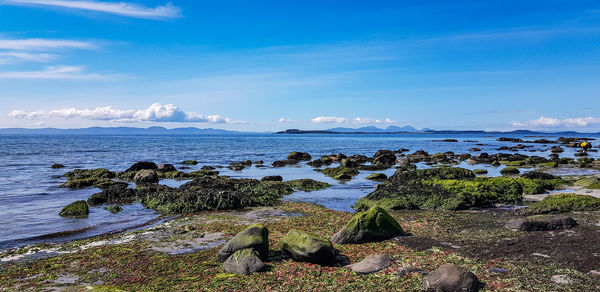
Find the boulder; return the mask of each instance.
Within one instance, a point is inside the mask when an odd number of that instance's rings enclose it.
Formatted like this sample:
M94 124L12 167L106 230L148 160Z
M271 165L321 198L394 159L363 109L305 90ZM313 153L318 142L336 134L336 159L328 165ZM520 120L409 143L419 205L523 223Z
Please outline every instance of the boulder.
M514 167L506 167L502 169L501 168L500 173L503 175L515 175L520 173L519 169Z
M261 179L261 181L282 181L282 177L278 175L274 175L272 176L266 176Z
M82 200L80 200L72 203L64 207L59 214L60 216L65 217L87 217L89 213L89 208L86 202Z
M396 156L394 152L389 150L378 150L373 157L373 159L372 163L375 165L393 166L396 162Z
M431 272L425 277L423 285L424 289L428 291L444 292L465 291L478 291L481 286L481 284L477 277L472 273L464 270L453 264L443 264L435 270Z
M54 169L58 169L66 167L62 164L58 163L55 163L51 165L50 168Z
M198 161L194 160L187 160L180 162L180 164L189 165L197 165L198 163Z
M331 265L335 263L336 259L336 252L333 246L329 240L319 238L315 235L303 231L292 229L280 240L280 246L283 251L295 260L297 261L313 263L323 265Z
M154 170L146 169L141 169L143 170L139 170L135 175L133 179L135 183L157 183L159 182L159 178L157 174Z
M509 220L505 225L508 229L515 231L542 231L551 230L566 229L571 228L577 225L576 220L570 217L566 216L552 216L538 215L536 216L531 216L523 218L518 218Z
M529 171L531 172L524 173L521 177L529 179L540 179L545 180L555 179L559 178L555 176L547 173L536 171Z
M403 230L396 220L387 213L384 209L377 207L372 207L366 211L355 214L346 226L335 234L332 238L332 242L340 244L373 242L385 240L404 234Z
M340 164L342 167L351 168L355 168L359 166L359 163L351 159L347 158L348 159L342 159L340 163Z
M305 161L309 161L313 158L307 153L294 151L294 152L289 153L287 158L289 159L287 160L295 160L299 161L301 160Z
M153 162L141 161L143 162L137 162L135 163L126 170L125 172L133 171L137 172L137 171L145 169L153 170L157 169L157 165Z
M366 177L366 179L371 180L378 181L382 181L387 179L387 175L383 173L373 173Z
M374 273L387 267L390 265L391 259L387 254L371 254L359 262L354 264L348 265L351 270L357 273L362 274Z
M265 266L261 260L256 250L249 248L238 250L225 260L222 267L226 272L231 273L247 275L262 270Z
M166 172L177 171L177 169L173 166L175 165L169 164L159 164L157 168L158 171Z
M489 172L485 169L474 169L473 172L474 173L477 175L481 175L486 174Z
M260 259L264 260L268 259L269 250L268 233L268 229L262 225L258 224L250 226L236 235L222 247L218 254L218 262L224 262L234 253L239 250L250 248L257 251Z

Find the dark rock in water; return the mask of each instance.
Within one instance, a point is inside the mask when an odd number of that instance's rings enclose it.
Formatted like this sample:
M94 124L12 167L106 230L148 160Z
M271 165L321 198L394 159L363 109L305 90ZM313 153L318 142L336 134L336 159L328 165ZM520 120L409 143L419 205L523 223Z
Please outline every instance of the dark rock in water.
M476 152L481 151L481 149L480 148L472 147L474 148L470 148L469 151Z
M60 187L75 188L83 188L93 186L103 188L116 184L122 184L121 182L117 182L110 179L117 177L115 173L103 168L98 169L76 169L70 172L68 172L64 175L69 180Z
M538 140L534 140L533 143L544 144L551 144L556 143L558 142L550 140L544 139L536 139Z
M228 168L234 171L240 171L244 169L245 167L245 165L238 163L231 163L229 167Z
M140 170L146 169L151 170L155 170L158 168L156 164L153 162L141 161L143 162L137 162L135 163L126 170L125 172L134 171L136 172Z
M500 166L502 164L497 161L494 161L489 165L496 167Z
M206 165L202 167L201 170L214 170L217 168L210 166Z
M108 206L104 207L104 209L114 214L117 213L121 212L123 211L122 207L118 206L119 205L115 205L113 206Z
M291 160L287 159L289 160L284 160L274 161L272 164L273 167L283 167L287 165L291 165L298 164L299 160Z
M441 140L431 140L434 142L458 142L458 140L454 139L445 139Z
M499 172L503 175L515 175L520 173L519 169L514 167L505 167Z
M351 168L355 168L359 166L359 163L351 159L347 158L348 159L342 159L340 163L340 164L342 167Z
M317 159L307 163L309 165L316 168L319 168L325 164L325 162L324 161L320 159Z
M189 165L197 165L198 163L198 161L194 160L187 160L180 162L180 164Z
M321 170L316 170L328 176L338 180L346 180L350 179L354 176L358 175L359 171L354 168L348 168L341 166L333 168L328 168Z
M481 175L486 174L489 172L485 169L474 169L473 172L478 175Z
M296 180L292 180L284 182L285 185L290 187L295 190L302 191L308 191L306 192L324 189L330 187L331 187L331 185L327 183L314 180L310 179L294 179Z
M396 156L394 152L389 150L378 150L373 157L373 159L372 164L377 165L392 166L396 164L396 160L397 160Z
M256 161L255 161L252 163L256 165L260 165L264 164L264 161L260 160Z
M225 271L229 273L248 275L262 270L265 266L259 257L258 253L252 249L248 248L246 249L242 249L235 252L228 258L224 262L222 266Z
M154 170L146 169L142 169L137 172L134 177L134 182L139 184L142 183L157 183L159 182L159 178L157 174Z
M452 292L457 291L477 291L481 288L482 284L479 280L476 275L471 272L466 271L453 264L443 264L435 270L429 273L424 279L423 288L429 291Z
M218 262L224 262L233 254L237 251L248 248L253 249L257 252L260 259L264 260L268 259L269 250L268 233L268 229L262 225L258 224L250 226L236 235L222 247L218 254Z
M571 228L576 226L577 224L576 220L570 217L566 216L537 215L536 215L524 218L518 218L509 220L505 225L508 229L516 231L542 231L551 230L566 229Z
M87 217L89 213L89 208L86 202L82 200L78 201L76 201L64 207L59 214L60 216L65 217Z
M282 250L296 261L307 262L324 265L331 265L335 263L336 259L336 252L331 242L325 239L322 239L310 233L294 229L291 229L280 241L280 246Z
M127 204L131 203L136 200L137 196L136 190L128 188L127 183L122 185L114 185L102 190L101 192L94 194L88 198L87 203L91 206L106 204Z
M354 264L348 265L351 270L357 273L362 274L374 273L388 267L390 265L391 259L387 254L371 254L359 262Z
M387 179L387 175L386 175L383 173L373 173L366 177L366 179L376 181L382 181Z
M306 161L310 161L312 158L308 153L300 152L292 152L288 154L288 160Z
M525 142L522 139L518 138L514 138L500 137L502 138L498 138L497 141L505 141L517 143Z
M53 164L49 167L53 169L58 169L66 167L62 164L56 163Z
M538 179L547 180L555 179L559 178L555 176L547 173L536 171L531 171L521 175L521 177L529 179Z
M274 176L265 176L260 180L263 181L281 181L283 180L281 176L277 175L272 175Z
M331 241L338 244L355 243L375 242L389 239L404 234L403 230L396 220L392 217L384 210L378 207L373 207L366 211L355 214L349 222L343 229L339 231L333 236Z
M250 166L252 165L252 161L250 160L246 160L238 163L245 166Z
M564 149L562 147L558 146L552 146L551 148L551 152L554 153L560 153L564 152Z
M178 170L173 166L175 165L169 164L160 164L159 166L158 164L157 171L167 172L176 171Z

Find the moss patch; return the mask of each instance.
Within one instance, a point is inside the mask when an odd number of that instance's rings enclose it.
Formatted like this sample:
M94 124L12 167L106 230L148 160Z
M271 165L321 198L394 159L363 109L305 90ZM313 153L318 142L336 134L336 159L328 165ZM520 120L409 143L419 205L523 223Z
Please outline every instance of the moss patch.
M542 201L536 202L519 212L522 214L531 215L539 214L558 213L562 213L574 211L593 211L600 210L600 198L585 195L573 194L568 193L545 197Z
M114 206L108 206L104 207L104 209L114 214L117 213L121 212L123 211L122 207L121 207L117 205L112 205Z
M67 217L87 217L89 213L89 209L87 204L85 201L81 200L80 201L76 201L64 207L59 214L60 216Z
M314 180L310 179L294 179L296 180L285 181L284 184L294 189L294 190L303 191L312 191L324 189L330 187L331 187L331 185L327 183Z
M354 168L350 168L339 166L340 167L330 168L326 168L322 170L316 169L315 171L321 172L327 176L340 180L345 180L353 177L359 174L358 170Z

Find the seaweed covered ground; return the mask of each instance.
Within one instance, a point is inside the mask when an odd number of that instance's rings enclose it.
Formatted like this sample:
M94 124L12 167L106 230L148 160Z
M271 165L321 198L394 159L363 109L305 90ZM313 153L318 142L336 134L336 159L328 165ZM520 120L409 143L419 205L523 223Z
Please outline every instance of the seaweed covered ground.
M216 211L191 214L147 229L98 237L86 240L58 245L43 244L14 250L0 254L0 291L45 291L279 291L418 291L422 289L424 274L444 263L454 263L474 273L485 285L485 290L528 291L594 291L600 289L600 226L600 212L573 212L568 214L578 221L579 225L573 229L532 232L513 232L503 226L507 221L520 215L510 210L496 209L468 210L398 210L389 212L409 235L377 243L334 245L339 252L336 266L324 266L293 261L278 248L280 239L292 228L309 231L324 238L329 238L350 220L352 213L330 210L313 204L284 202L270 207L258 207L235 211ZM225 273L217 259L217 253L224 242L254 222L264 224L269 230L270 252L266 271L246 276ZM394 260L388 268L373 274L360 275L343 266L359 261L371 253L386 253ZM402 266L412 266L422 271L401 276L397 271Z

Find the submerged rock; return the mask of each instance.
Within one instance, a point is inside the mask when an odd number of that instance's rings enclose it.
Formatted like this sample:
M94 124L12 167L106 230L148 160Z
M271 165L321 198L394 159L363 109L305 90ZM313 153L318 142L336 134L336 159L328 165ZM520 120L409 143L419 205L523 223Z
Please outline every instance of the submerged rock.
M316 170L328 176L338 180L346 180L350 179L354 176L358 175L359 171L357 169L353 168L349 168L341 166L333 168L326 168L322 170Z
M115 205L113 206L108 206L104 207L104 209L114 214L117 213L121 212L123 211L122 207L118 206L119 205Z
M136 172L142 170L155 170L158 168L156 164L154 162L142 161L141 162L137 162L130 166L125 172L129 172L132 171Z
M348 265L351 270L357 273L362 274L374 273L388 267L390 265L391 259L387 254L371 254L359 262L354 264Z
M89 213L89 208L86 202L82 200L78 201L76 201L64 207L59 214L60 216L65 217L87 217Z
M218 254L218 262L224 262L233 254L239 250L251 248L257 252L260 259L264 260L268 259L269 249L268 235L269 233L267 228L260 224L256 224L250 226L236 235L222 247Z
M403 230L396 220L392 217L384 210L378 207L373 207L366 211L355 214L346 226L335 234L330 241L339 244L356 243L375 242L389 239L404 234Z
M576 220L570 217L566 216L550 216L538 215L524 218L520 218L512 219L507 222L505 226L509 229L515 231L542 231L564 229L575 227L577 224Z
M225 260L222 266L225 271L229 273L241 274L246 275L254 273L262 270L265 266L259 257L258 253L253 249L248 248L235 251L232 255Z
M113 185L122 183L111 180L116 177L115 173L104 168L100 168L98 169L76 169L70 172L68 172L63 176L67 177L68 181L60 186L62 187L73 188L82 188L89 187L93 186L103 188Z
M470 272L464 270L453 264L443 264L435 270L429 273L424 279L423 288L429 291L452 292L457 291L467 291L471 292L478 291L482 285L476 275Z
M282 250L296 261L307 262L324 265L330 265L335 263L336 259L336 252L329 240L319 238L315 235L303 231L292 229L280 240L280 246Z
M50 168L54 169L58 169L66 167L62 164L58 163L55 163L51 165Z

